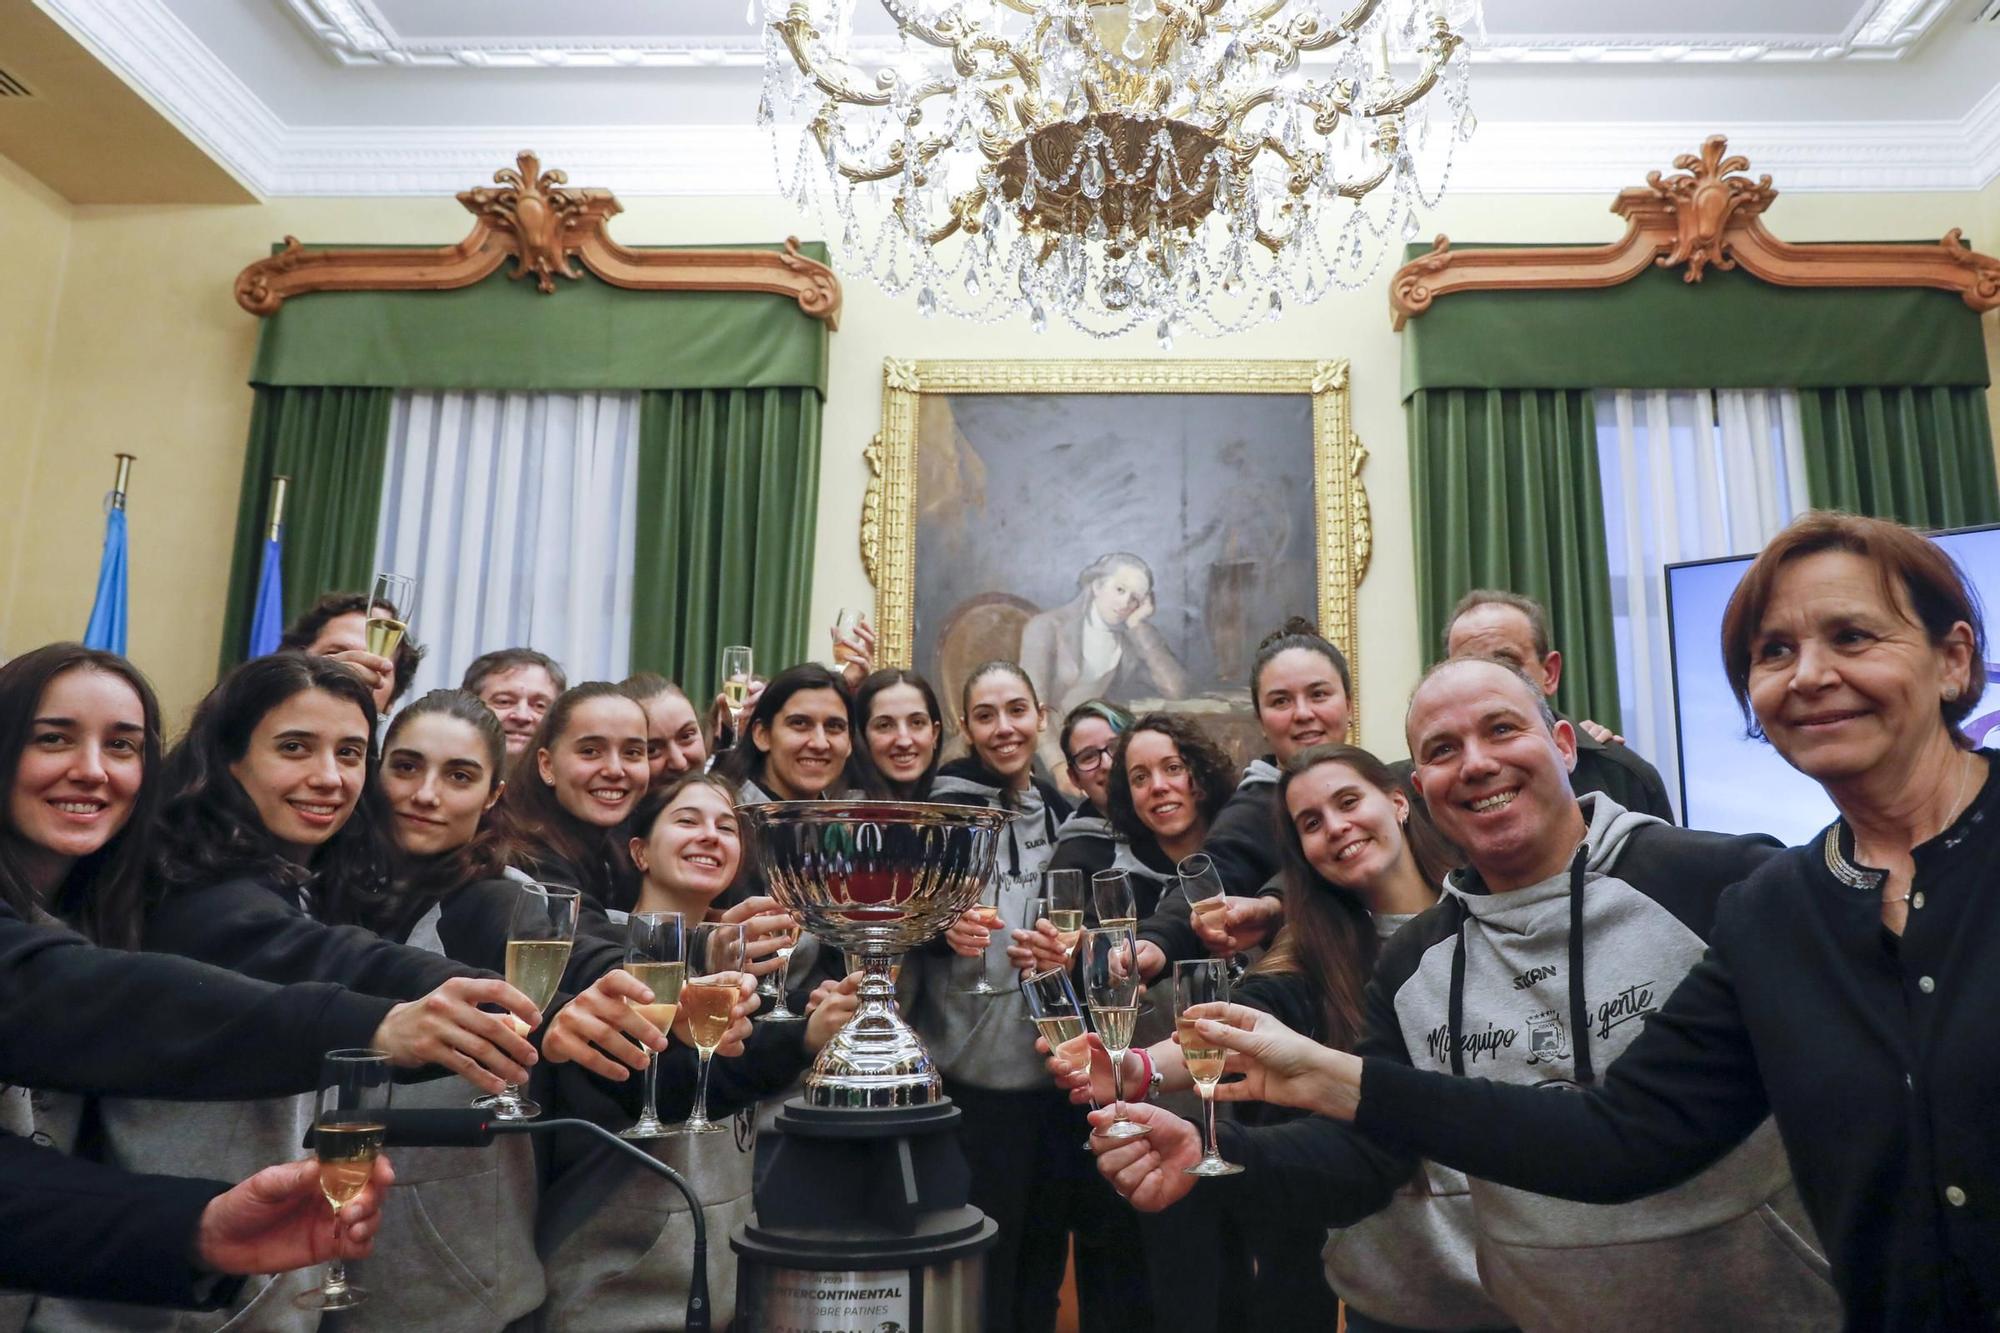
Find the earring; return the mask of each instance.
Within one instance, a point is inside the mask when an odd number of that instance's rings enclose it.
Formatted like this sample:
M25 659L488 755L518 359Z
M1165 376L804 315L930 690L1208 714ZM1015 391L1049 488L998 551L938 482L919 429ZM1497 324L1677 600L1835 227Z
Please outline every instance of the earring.
M1956 701L1960 693L1959 688L1955 685L1948 685L1943 692L1943 699L1948 703Z

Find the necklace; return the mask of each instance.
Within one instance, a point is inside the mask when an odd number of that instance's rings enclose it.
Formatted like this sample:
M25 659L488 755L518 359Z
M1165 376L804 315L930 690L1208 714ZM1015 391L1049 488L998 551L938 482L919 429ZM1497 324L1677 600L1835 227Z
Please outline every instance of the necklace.
M1835 876L1850 887L1861 888L1875 887L1886 883L1887 873L1852 865L1840 853L1838 846L1838 821L1827 830L1824 850L1829 868ZM1979 760L1967 755L1958 791L1938 833L1949 830L1969 805L1968 791L1974 772L1980 768ZM1914 895L1914 888L1902 894L1885 896L1880 900L1883 907L1910 903Z

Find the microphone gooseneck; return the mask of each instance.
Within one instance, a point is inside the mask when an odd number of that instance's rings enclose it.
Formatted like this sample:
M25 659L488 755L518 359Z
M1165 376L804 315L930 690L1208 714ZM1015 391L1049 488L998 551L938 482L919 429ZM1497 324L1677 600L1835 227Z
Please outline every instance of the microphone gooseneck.
M497 1133L538 1133L569 1129L589 1134L668 1180L683 1195L689 1207L694 1234L690 1289L685 1325L689 1333L710 1333L710 1310L706 1268L707 1243L703 1204L686 1179L677 1171L631 1143L586 1120L570 1118L524 1121L495 1120L480 1108L389 1109L381 1112L385 1147L488 1147ZM311 1133L308 1129L307 1146L311 1146Z

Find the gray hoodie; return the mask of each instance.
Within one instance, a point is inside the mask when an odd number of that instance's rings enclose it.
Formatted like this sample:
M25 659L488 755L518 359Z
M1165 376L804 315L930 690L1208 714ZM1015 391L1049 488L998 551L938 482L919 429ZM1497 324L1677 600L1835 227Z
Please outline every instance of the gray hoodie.
M534 1241L538 1183L532 1142L525 1136L508 1134L487 1148L392 1149L396 1180L384 1204L382 1225L371 1259L350 1265L356 1281L370 1291L368 1302L338 1319L343 1333L424 1329L428 1333L496 1333L542 1304L545 1284ZM465 1107L481 1092L458 1076L397 1085L392 1100L397 1109ZM441 955L447 952L439 936L440 908L434 906L413 928L406 944Z
M1040 893L1039 874L1054 854L1053 821L1039 789L1032 785L1022 794L1001 849L996 874L1001 875L999 908L1005 922L983 960L962 959L940 941L907 955L901 991L911 997L904 1016L920 1035L940 1072L948 1079L991 1091L1043 1090L1050 1086L1043 1060L1034 1049L1035 1032L1013 974L1005 959L1005 935L1025 918L1030 901ZM1001 790L966 777L940 775L932 789L934 800L1001 807ZM982 967L1001 995L988 997L964 993L975 982Z
M1445 899L1405 931L1385 957L1374 984L1391 995L1411 1065L1560 1090L1592 1080L1615 1059L1705 950L1704 932L1721 886L1745 875L1769 852L1742 840L1678 829L1592 793L1580 799L1589 830L1575 863L1542 883L1495 895L1463 872L1447 883ZM1775 1126L1768 1120L1743 1143L1685 1184L1628 1205L1575 1204L1472 1179L1480 1275L1495 1302L1527 1330L1815 1330L1838 1326L1839 1312L1824 1260L1801 1207Z
M1478 1271L1477 1222L1467 1177L1452 1169L1426 1160L1386 1207L1350 1227L1330 1229L1322 1257L1328 1284L1351 1308L1404 1328L1430 1330L1478 1330L1503 1328L1511 1322L1483 1290ZM1385 942L1416 914L1376 915L1377 936Z

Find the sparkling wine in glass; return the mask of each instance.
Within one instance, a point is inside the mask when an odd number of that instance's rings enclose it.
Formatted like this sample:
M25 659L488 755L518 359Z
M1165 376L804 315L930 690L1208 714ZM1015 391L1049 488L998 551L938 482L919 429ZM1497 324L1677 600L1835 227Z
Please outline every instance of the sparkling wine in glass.
M368 651L382 657L393 659L398 648L408 634L408 625L414 617L417 589L414 577L385 571L376 574L373 581L368 609L364 619L364 633Z
M557 884L522 883L519 888L509 928L505 966L506 981L545 1013L558 991L573 946L580 909L580 894L576 888ZM520 1086L510 1084L499 1094L478 1098L471 1105L492 1110L495 1120L521 1120L539 1117L541 1107L523 1095Z
M1103 928L1136 928L1138 923L1135 897L1129 874L1124 870L1108 869L1094 873L1091 880L1091 892L1099 926Z
M981 889L978 901L968 912L979 925L998 935L1005 925L1000 903L1004 886L1015 884L1013 877L995 873L989 877ZM989 974L991 948L989 944L989 951L974 960L978 969L978 978L973 986L962 988L961 993L986 996L997 996L1006 992L992 985ZM1029 930L1033 928L1032 918L1028 924Z
M1148 1135L1151 1127L1126 1119L1123 1106L1122 1060L1131 1043L1138 1016L1140 983L1135 936L1130 928L1085 930L1082 937L1085 997L1094 1027L1106 1047L1112 1063L1117 1110L1113 1123L1101 1132L1103 1137L1119 1139Z
M1083 1008L1078 1001L1066 971L1060 967L1023 974L1019 981L1029 1016L1054 1054L1064 1044L1084 1035L1087 1030Z
M712 1057L729 1029L734 1006L740 993L738 978L745 959L744 933L741 923L723 923L711 927L707 945L707 971L686 981L680 992L680 1010L699 1058L696 1086L689 1118L671 1131L678 1133L720 1132L728 1127L726 1122L711 1121L706 1114L707 1087Z
M1183 1170L1194 1176L1225 1176L1240 1173L1245 1168L1222 1159L1216 1140L1214 1102L1215 1088L1224 1071L1226 1050L1203 1041L1186 1011L1197 1005L1229 1000L1229 969L1225 959L1199 959L1174 963L1174 985L1176 1008L1176 1034L1183 1060L1203 1100L1203 1155L1201 1160Z
M743 714L753 678L753 655L751 647L746 645L733 645L722 648L719 673L722 693L730 714L732 728L739 740L742 736Z
M645 1006L629 1000L628 1004L664 1034L672 1030L686 976L685 929L683 915L675 912L633 913L628 919L628 942L624 969L654 992L654 1002ZM626 1139L651 1139L665 1136L671 1131L658 1118L656 1102L658 1052L650 1054L645 1075L643 1108L637 1123L620 1133Z
M1048 918L1057 933L1067 961L1073 960L1084 922L1087 887L1083 872L1074 868L1043 871L1043 890L1049 904Z
M313 1139L321 1190L336 1213L362 1193L369 1181L386 1132L384 1113L389 1109L393 1084L388 1055L371 1049L332 1050L323 1057L315 1108ZM367 1292L348 1281L342 1258L330 1259L325 1284L294 1299L300 1309L332 1310L351 1308L364 1302Z

